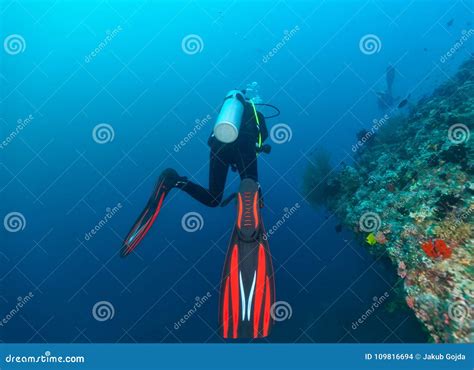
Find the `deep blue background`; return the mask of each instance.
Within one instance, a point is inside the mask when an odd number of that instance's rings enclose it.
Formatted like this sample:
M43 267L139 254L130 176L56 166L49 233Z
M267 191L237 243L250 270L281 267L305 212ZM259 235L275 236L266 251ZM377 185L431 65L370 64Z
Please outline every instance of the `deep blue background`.
M3 0L0 16L1 40L11 34L22 34L27 44L23 54L10 55L1 50L1 135L6 138L20 120L32 115L35 120L0 153L1 218L12 211L21 212L27 220L26 229L15 234L0 230L0 317L15 307L17 297L33 292L35 298L0 330L0 339L7 342L132 342L221 341L216 332L220 275L234 216L234 207L208 209L178 191L169 196L158 220L136 254L124 260L117 256L121 241L147 200L160 171L170 166L197 182L207 184L209 151L206 142L212 126L211 122L177 154L173 149L193 128L195 121L209 114L213 119L226 91L257 80L263 100L278 106L283 114L267 124L289 124L293 134L290 142L274 146L270 156L260 156L259 169L266 205L263 215L268 228L284 214L283 209L299 202L303 207L270 239L276 273L277 299L291 303L293 318L277 324L269 341L300 342L422 342L428 339L413 314L407 310L392 312L381 308L355 331L350 326L372 305L372 298L390 292L397 280L395 270L383 260L375 260L347 229L338 235L334 230L337 220L305 203L302 193L302 175L313 150L324 146L332 153L334 162L350 161L356 132L384 114L377 109L375 92L385 88L384 72L389 63L396 65L395 95L419 98L448 78L472 49L472 40L444 64L439 59L458 39L472 17L472 2L431 1L237 2L191 1L187 2L119 1L32 2ZM89 242L83 236L105 216L106 208L122 203L124 208ZM116 310L112 321L96 322L90 313L95 302L110 301ZM177 331L172 326L192 307L196 296L203 296L209 291L213 298ZM366 34L376 34L383 44L379 54L365 55L359 49L359 39ZM203 230L188 234L181 226L181 217L191 211L200 213L204 220ZM92 129L101 122L114 127L115 139L101 146L92 139ZM198 34L205 44L201 52L192 56L183 52L180 41L188 34ZM89 64L84 59L105 37L107 32L119 26L123 29ZM267 64L261 60L295 25L301 29ZM230 175L227 192L237 189L237 177ZM445 25L451 19L455 20L451 28Z

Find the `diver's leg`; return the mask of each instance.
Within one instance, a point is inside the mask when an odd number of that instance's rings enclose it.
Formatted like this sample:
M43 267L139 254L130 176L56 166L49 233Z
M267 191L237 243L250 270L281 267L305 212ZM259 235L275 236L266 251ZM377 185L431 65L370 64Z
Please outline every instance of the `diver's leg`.
M248 178L252 179L258 183L258 172L256 151L255 146L255 142L250 140L246 140L242 141L237 149L236 157L237 159L236 163L237 167L241 180Z
M261 213L262 206L260 188L258 182L257 160L254 140L246 140L241 142L235 153L235 162L241 178L240 188L237 197L237 218L225 262L221 286L219 319L221 332L224 338L261 338L269 335L273 322L271 310L275 301L274 273L272 265L272 260Z
M225 186L229 165L222 154L222 152L211 147L209 178L209 190L199 185L188 180L177 186L178 187L203 204L212 207L216 207L221 203L224 192Z
M173 169L167 169L162 172L155 186L154 190L145 207L125 238L122 245L121 256L128 256L138 245L150 229L157 217L159 213L165 198L171 189L175 188L179 188L185 191L193 197L204 204L213 207L218 206L222 199L228 168L228 164L221 159L217 153L211 150L210 173L210 191L188 180L184 177L179 176L177 172Z

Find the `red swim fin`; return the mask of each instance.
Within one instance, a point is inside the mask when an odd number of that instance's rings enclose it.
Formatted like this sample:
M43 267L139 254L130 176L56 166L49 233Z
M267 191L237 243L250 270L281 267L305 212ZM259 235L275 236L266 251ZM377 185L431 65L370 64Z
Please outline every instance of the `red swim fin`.
M273 322L271 315L271 307L275 301L274 276L271 257L268 244L264 237L265 231L260 212L260 201L259 186L254 180L244 179L241 183L237 199L237 218L224 266L221 286L219 320L221 334L225 338L261 338L269 335Z
M157 217L161 209L164 200L170 188L165 185L165 179L161 175L152 195L149 200L146 206L125 238L121 250L121 256L124 257L130 254L138 245L150 229Z

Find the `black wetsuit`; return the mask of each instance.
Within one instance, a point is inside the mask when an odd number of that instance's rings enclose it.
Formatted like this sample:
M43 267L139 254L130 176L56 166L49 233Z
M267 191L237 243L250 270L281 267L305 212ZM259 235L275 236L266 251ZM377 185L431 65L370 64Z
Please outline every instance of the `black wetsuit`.
M188 180L180 183L178 187L186 192L194 198L205 205L212 207L216 207L221 203L224 193L225 185L229 168L237 170L241 179L250 178L258 182L257 159L256 152L257 154L256 144L258 140L259 131L252 105L249 102L245 103L241 126L237 140L229 144L220 143L212 134L208 141L211 150L210 155L209 190ZM269 136L263 115L259 112L256 112L259 118L261 138L262 142Z

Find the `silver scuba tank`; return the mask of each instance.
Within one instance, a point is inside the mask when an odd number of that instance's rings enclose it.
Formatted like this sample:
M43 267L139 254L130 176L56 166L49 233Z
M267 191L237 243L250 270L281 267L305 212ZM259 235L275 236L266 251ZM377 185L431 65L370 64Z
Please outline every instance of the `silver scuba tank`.
M245 98L241 91L237 90L230 90L227 94L214 126L213 132L216 139L224 143L232 143L238 138L242 118L244 110L244 104Z

